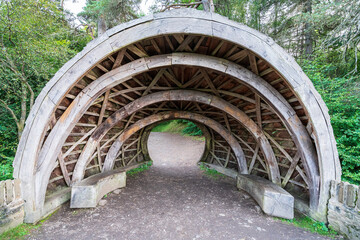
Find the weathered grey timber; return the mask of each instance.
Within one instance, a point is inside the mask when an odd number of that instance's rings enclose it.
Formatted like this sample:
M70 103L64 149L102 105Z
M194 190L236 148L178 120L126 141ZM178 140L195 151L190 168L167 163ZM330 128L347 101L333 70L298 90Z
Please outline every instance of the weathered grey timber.
M193 120L211 128L221 134L231 147L237 159L239 166L239 172L247 175L248 171L245 158L244 153L241 147L235 137L220 124L213 120L205 117L199 114L189 112L181 111L173 111L169 112L164 112L156 114L138 121L125 130L115 141L110 148L106 156L103 168L103 172L111 171L114 168L115 160L121 147L132 134L152 124L163 120L174 119L184 119ZM116 119L119 121L122 119Z
M280 217L288 219L293 219L294 215L294 197L283 189L277 185L263 178L256 176L252 175L248 175L238 174L237 179L237 187L240 189L245 191L251 195L259 205L264 212L265 213L271 216Z
M92 208L96 207L98 203L104 195L117 189L122 188L126 186L126 171L117 169L116 170L108 171L107 172L94 175L82 181L75 184L71 187L71 193L70 208Z
M212 69L231 75L233 71L239 71L245 74L237 64L218 59L212 62L197 55L190 58L186 55L174 54L158 61L154 57L138 59L126 65L116 68L99 78L103 80L109 76L109 82L97 86L98 92L89 97L89 89L81 91L53 128L51 124L56 109L72 87L95 66L112 54L143 39L151 39L158 36L165 36L173 34L193 34L218 38L242 46L244 50L261 58L273 68L275 72L279 73L299 101L309 119L308 128L309 134L304 129L293 110L288 107L288 102L283 102L279 93L267 88L257 89L256 85L251 86L260 96L279 115L294 139L301 156L309 183L311 212L312 216L322 221L326 221L326 209L330 180L340 180L341 171L334 137L327 108L310 81L292 57L288 54L270 38L254 30L213 13L209 13L190 9L181 9L147 16L118 26L105 32L102 36L92 42L80 53L62 67L43 89L30 112L18 149L14 163L14 177L22 180L22 192L25 202L25 218L35 211L42 211L48 181L63 143L74 125L96 98L114 86L110 82L114 80L114 84L122 83L113 71L120 70L124 73L121 78L123 82L135 75L159 67L174 65L193 65ZM234 75L240 82L251 84L246 81L255 77L247 73L249 78L243 79ZM264 89L268 89L275 97L266 97ZM43 142L48 130L51 130L45 142ZM315 145L315 149L312 144L309 135L313 138ZM74 111L74 106L80 106ZM284 110L289 111L287 115Z
M258 139L260 145L266 157L265 157L271 173L270 175L271 179L274 183L279 183L280 178L279 171L275 157L271 147L266 137L259 127L243 112L234 106L218 97L207 93L190 90L171 90L167 91L159 92L147 95L136 100L122 108L114 113L96 129L90 137L81 154L75 167L73 175L73 182L77 182L83 179L84 173L90 157L94 151L95 147L105 134L118 122L124 118L145 107L158 102L175 100L180 101L191 101L209 105L225 111L241 123Z

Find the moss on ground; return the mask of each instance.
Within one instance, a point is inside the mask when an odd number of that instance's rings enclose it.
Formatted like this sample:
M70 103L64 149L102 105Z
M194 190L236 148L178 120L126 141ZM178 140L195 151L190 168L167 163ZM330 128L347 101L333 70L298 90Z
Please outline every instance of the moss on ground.
M323 222L319 222L314 220L307 216L300 216L299 214L295 214L297 215L291 220L279 218L276 219L278 219L287 224L288 224L301 228L305 229L311 232L315 233L335 239L336 238L340 236L338 233L329 227Z
M204 173L209 176L216 179L222 178L227 176L215 170L210 168L203 163L201 163L200 162L199 167L203 172Z
M152 161L148 162L144 164L139 166L139 167L132 169L128 171L127 172L127 176L131 176L139 173L149 169L152 165Z
M28 224L24 223L16 227L5 232L0 235L0 239L13 240L19 240L23 239L33 231L37 229L42 226L43 223L50 218L53 214L57 212L57 210L56 210L45 218L35 224Z

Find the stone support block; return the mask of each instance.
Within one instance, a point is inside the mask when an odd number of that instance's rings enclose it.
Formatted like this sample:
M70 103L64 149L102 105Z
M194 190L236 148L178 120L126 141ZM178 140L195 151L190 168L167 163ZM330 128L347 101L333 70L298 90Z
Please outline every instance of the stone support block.
M289 219L293 219L294 215L294 197L279 186L263 178L256 176L252 175L238 174L237 179L237 187L240 189L245 191L251 195L259 205L264 212L265 213L271 216L279 217Z
M115 189L122 188L126 186L126 172L123 170L114 170L94 175L72 186L71 195L70 208L92 208L96 207L101 198L106 194L115 190Z

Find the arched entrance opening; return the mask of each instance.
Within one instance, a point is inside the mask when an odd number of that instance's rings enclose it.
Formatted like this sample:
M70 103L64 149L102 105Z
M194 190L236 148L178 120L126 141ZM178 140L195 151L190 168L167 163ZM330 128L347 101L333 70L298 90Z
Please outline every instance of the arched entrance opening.
M172 169L176 170L178 167L187 168L194 168L204 158L205 154L206 141L210 141L205 137L206 135L200 129L198 125L201 125L188 120L182 119L174 119L176 120L165 121L158 123L154 123L155 127L150 126L150 131L146 143L145 143L148 150L148 154L152 162L152 166L161 169Z
M237 173L260 176L286 189L302 199L313 217L322 220L326 217L326 205L330 181L340 178L341 172L334 139L326 107L310 81L293 59L269 38L252 29L235 23L215 14L188 9L180 9L149 16L115 27L90 44L72 60L65 65L46 86L37 99L28 119L17 153L14 165L15 171L14 176L22 180L23 196L25 200L26 221L30 222L42 215L52 192L60 188L67 188L95 174L147 161L148 155L142 143L146 138L147 126L166 119L183 118L199 122L208 129L211 142L207 160L221 169L236 169ZM127 147L128 151L116 162L120 150ZM228 164L222 153L229 156Z

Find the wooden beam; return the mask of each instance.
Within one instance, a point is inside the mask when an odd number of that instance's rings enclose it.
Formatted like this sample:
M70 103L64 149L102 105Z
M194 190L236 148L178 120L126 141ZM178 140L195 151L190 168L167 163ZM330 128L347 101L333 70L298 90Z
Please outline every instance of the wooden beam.
M127 140L132 135L139 130L157 122L169 119L178 119L176 118L189 119L194 120L207 126L220 134L229 144L233 150L236 156L239 166L240 172L244 173L245 171L247 174L246 160L243 152L240 146L236 140L229 131L225 129L222 125L211 119L203 116L199 114L182 111L172 111L170 112L164 112L153 115L140 120L125 130L117 139L113 144L109 150L104 163L104 167L103 172L108 171L112 169L118 152L123 145Z

